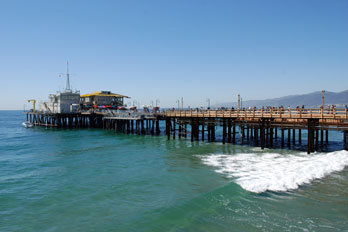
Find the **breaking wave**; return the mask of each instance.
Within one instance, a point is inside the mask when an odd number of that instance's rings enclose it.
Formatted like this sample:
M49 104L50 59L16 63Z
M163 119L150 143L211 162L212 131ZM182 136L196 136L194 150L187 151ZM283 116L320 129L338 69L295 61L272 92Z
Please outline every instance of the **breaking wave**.
M224 175L229 178L231 178L245 190L257 193L268 191L284 191L296 189L301 185L310 183L313 180L322 178L334 172L343 170L348 164L348 151L343 150L329 153L317 153L309 155L302 153L294 155L287 155L275 153L244 153L233 155L229 155L215 154L200 156L204 164L215 167L215 171Z

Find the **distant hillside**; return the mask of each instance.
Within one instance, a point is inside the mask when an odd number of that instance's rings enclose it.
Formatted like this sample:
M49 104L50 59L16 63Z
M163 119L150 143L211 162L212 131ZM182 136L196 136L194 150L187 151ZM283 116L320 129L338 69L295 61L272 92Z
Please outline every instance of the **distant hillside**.
M256 106L256 107L269 106L273 106L277 107L281 106L288 107L288 106L293 107L305 105L306 108L315 107L320 107L322 103L322 91L317 91L307 94L297 95L293 95L277 98L262 100L253 100L243 101L243 107ZM348 104L348 90L340 92L328 92L330 91L325 92L325 105L334 104L338 107L342 107ZM239 106L237 102L232 102L228 103L222 103L217 106L231 107L231 106L235 107Z

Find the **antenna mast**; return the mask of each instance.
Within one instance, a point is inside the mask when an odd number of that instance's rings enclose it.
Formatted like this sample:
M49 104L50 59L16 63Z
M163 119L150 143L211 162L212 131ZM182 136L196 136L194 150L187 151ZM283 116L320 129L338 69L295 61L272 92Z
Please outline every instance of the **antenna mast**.
M70 87L69 71L69 63L67 60L67 74L65 75L67 75L66 90L71 90Z

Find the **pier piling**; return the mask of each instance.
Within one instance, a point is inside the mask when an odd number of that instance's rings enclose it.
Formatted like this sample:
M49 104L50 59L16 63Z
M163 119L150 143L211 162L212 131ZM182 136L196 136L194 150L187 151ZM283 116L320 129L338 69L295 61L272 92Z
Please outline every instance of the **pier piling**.
M321 146L328 145L329 135L328 130L337 130L343 132L343 147L347 150L348 116L345 111L338 114L337 111L327 113L312 110L294 111L277 111L257 110L252 112L235 110L205 110L173 111L171 110L164 113L146 114L135 116L130 116L130 113L124 114L121 118L114 114L92 112L57 114L52 113L26 112L26 119L36 126L63 128L102 128L106 130L125 133L125 134L134 133L139 135L152 134L160 134L160 121L165 120L165 133L170 141L171 133L173 133L173 139L176 139L176 133L180 139L187 138L187 133L191 133L191 141L206 140L210 142L216 140L216 133L220 133L222 126L222 143L236 144L236 127L238 127L238 141L242 144L253 144L258 146L260 141L262 150L266 147L270 148L278 146L278 127L281 131L280 146L284 148L285 130L287 130L287 147L300 148L302 146L295 146L297 140L300 145L302 142L302 130L307 128L307 154L320 150ZM190 127L191 132L186 128ZM295 134L298 129L298 136ZM221 133L217 138L221 138ZM219 130L216 130L216 125Z

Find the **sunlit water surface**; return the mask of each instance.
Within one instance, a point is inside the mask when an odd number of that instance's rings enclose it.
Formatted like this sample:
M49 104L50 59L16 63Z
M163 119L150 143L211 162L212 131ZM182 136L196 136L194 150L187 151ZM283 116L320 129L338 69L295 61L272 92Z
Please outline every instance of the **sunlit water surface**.
M19 111L0 111L0 231L348 231L348 152L341 150L342 133L330 133L330 144L326 152L319 152L308 156L305 152L275 149L262 149L252 146L197 142L192 143L188 140L167 140L165 136L148 136L126 135L98 129L51 129L39 128L27 129L20 126L25 116Z

